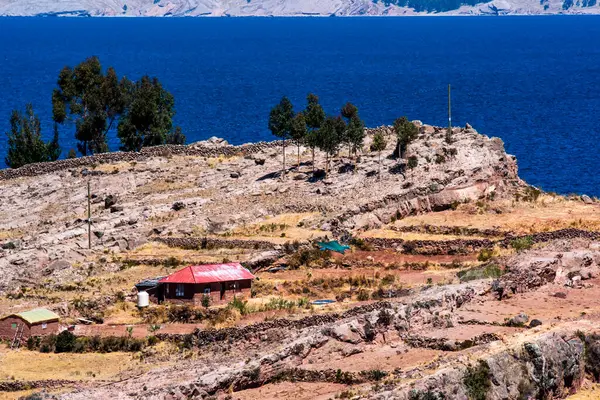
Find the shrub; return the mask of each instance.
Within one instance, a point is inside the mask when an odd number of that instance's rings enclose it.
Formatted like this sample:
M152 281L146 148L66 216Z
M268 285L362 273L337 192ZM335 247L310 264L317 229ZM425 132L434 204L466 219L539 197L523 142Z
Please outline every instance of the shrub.
M369 293L364 289L360 289L357 294L357 300L360 301L365 301L369 300Z
M77 337L74 344L72 351L76 353L82 353L88 351L90 351L92 348L90 339L86 337Z
M175 257L168 257L164 262L165 269L166 268L174 268L182 264L182 262L178 259Z
M477 366L469 366L463 380L463 382L467 389L469 399L474 400L485 400L488 392L491 387L490 370L489 365L484 361L480 360Z
M207 294L203 295L201 302L202 306L206 308L210 307L211 302L211 298L210 295L205 295Z
M407 166L409 169L413 169L417 167L418 165L418 159L417 157L413 155L408 158Z
M352 238L349 242L349 244L355 247L360 250L367 251L372 251L372 246L360 238Z
M170 306L167 310L167 316L169 321L174 322L179 322L188 323L195 319L195 313L192 307L186 304L182 305L174 305Z
M381 325L388 326L391 324L392 319L392 315L386 310L384 309L379 312L378 317L377 324Z
M27 349L31 351L39 349L41 340L42 339L38 336L30 336L27 341Z
M327 260L331 257L331 253L328 251L322 251L315 247L311 248L304 248L297 251L291 255L288 259L288 267L291 269L297 269L302 266L306 266L308 267L315 263L322 263Z
M486 262L490 260L493 256L493 249L485 248L483 249L481 249L478 255L478 261L482 262Z
M251 311L250 310L247 304L248 302L238 297L234 297L234 298L228 305L229 308L236 309L240 312L241 315L245 315L249 313Z
M503 272L497 264L490 263L484 266L470 269L465 271L458 271L457 276L461 282L466 282L474 280L492 278L496 279L502 276Z
M56 335L49 335L42 338L40 345L40 352L45 353L49 353L54 351L56 342Z
M72 159L77 158L77 154L75 150L71 148L68 152L68 154L67 158Z
M435 161L436 164L440 164L445 162L446 160L445 156L441 154L436 154Z
M152 335L147 337L147 344L148 346L152 346L158 343L159 341L159 340L156 336Z
M532 186L528 186L524 191L522 198L525 201L532 202L536 202L541 194L541 190L536 188Z
M512 247L518 252L519 252L530 249L533 245L533 239L530 235L525 237L517 238L512 241L511 242L511 247Z

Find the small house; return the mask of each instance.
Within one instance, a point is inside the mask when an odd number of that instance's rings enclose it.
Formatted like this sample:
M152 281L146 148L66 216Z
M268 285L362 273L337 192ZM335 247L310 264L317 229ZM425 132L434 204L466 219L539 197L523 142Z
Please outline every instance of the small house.
M222 264L194 265L186 267L170 275L159 280L157 287L149 292L158 302L183 303L191 303L195 305L201 305L204 296L209 296L212 304L227 302L235 296L250 296L252 281L255 277L239 263L226 263Z
M10 315L0 318L0 340L12 340L16 338L18 340L26 340L32 336L43 336L53 334L57 334L59 329L59 316L53 312L46 309L42 308Z

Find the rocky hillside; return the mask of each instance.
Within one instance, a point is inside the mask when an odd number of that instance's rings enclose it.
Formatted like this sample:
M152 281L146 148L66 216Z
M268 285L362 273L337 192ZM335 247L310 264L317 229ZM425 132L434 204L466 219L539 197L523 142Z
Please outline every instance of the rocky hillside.
M86 260L95 252L101 254L107 247L119 251L131 250L147 241L217 237L245 234L248 226L280 214L307 213L312 216L305 220L302 228L319 235L338 236L380 227L394 219L423 212L445 210L461 203L486 198L511 197L526 186L518 177L515 157L506 154L501 139L483 136L469 126L455 129L451 145L446 141L446 129L420 124L421 135L407 150L413 163L400 162L390 157L394 144L391 127L380 127L388 136L388 148L383 154L380 167L377 152L365 152L353 173L354 161L340 156L332 162L327 177L312 177L309 149L301 148L302 162L299 169L295 166L297 148L287 145L288 174L285 180L280 178L282 161L280 144L276 142L241 146L230 146L217 142L157 148L142 153L115 153L27 166L0 172L0 238L4 237L0 251L0 291L45 280L57 282L80 278L88 272L85 268L69 268L74 265L87 265ZM92 251L87 249L86 197L88 180L91 184L93 232ZM316 168L325 168L324 157L317 153ZM103 269L119 268L115 265L101 264Z
M495 0L491 1L471 0L305 0L298 1L284 0L101 0L66 0L58 2L43 0L0 0L0 15L11 16L132 16L276 16L386 16L436 14L457 15L500 15L513 14L518 15L541 14L600 14L600 8L595 0L576 1L572 0Z

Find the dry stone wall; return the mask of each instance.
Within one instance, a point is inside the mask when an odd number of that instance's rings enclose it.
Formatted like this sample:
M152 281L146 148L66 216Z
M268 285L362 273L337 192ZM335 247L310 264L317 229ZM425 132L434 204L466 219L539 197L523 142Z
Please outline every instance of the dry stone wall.
M246 156L281 147L282 141L273 141L271 142L261 142L246 144L238 146L229 145L221 146L210 146L194 144L185 146L181 145L166 145L144 148L139 152L112 152L77 158L60 160L52 162L29 164L19 168L0 170L0 180L4 180L30 176L35 176L64 170L89 167L99 164L125 162L142 161L154 157L160 157L177 155L184 156L209 157L228 156L234 156L239 155Z

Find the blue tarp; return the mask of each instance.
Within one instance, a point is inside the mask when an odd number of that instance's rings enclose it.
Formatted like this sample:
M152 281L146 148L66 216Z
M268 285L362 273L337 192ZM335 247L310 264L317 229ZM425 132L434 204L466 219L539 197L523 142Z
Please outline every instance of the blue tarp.
M337 241L332 241L328 242L317 242L317 243L322 251L327 251L325 250L334 251L343 254L346 250L350 249L350 247L346 245L342 245Z

